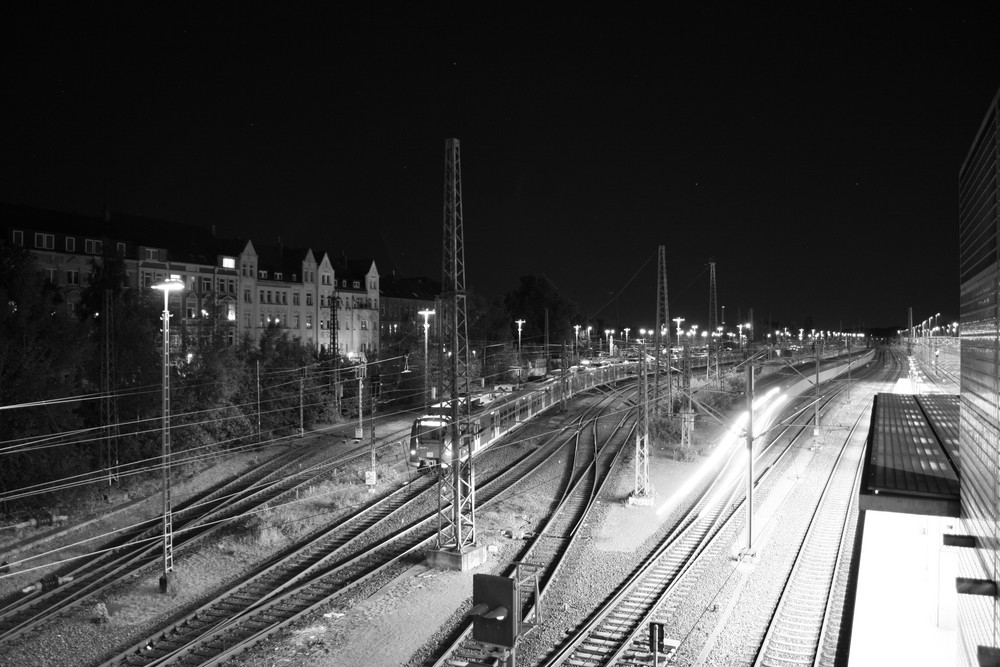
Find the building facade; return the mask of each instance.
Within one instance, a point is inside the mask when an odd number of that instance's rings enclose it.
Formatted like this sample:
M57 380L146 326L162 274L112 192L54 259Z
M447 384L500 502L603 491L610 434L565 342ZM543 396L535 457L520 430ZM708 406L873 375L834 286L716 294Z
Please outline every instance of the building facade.
M340 354L353 360L372 357L379 349L379 329L380 277L373 260L351 260L341 258L331 264L334 280L333 288L328 293L333 305L334 320L331 324L336 338L336 349Z
M974 539L972 547L960 550L960 577L994 584L993 595L960 595L958 612L960 665L995 664L1000 644L1000 607L995 587L1000 578L1000 398L1000 221L997 204L1000 197L1000 127L998 123L999 92L993 100L959 172L960 317L961 347L961 407L960 426L962 527Z
M95 265L102 265L109 257L122 260L124 289L146 289L174 275L184 282L184 290L169 293L169 307L177 325L171 329L173 344L193 351L205 344L209 337L231 346L246 337L255 342L268 327L278 327L294 339L322 354L339 349L344 356L356 357L378 351L378 273L374 261L348 262L336 270L325 252L318 256L310 249L268 246L245 239L219 239L211 228L119 215L100 218L14 206L0 206L0 226L6 243L31 251L46 279L59 288L70 314L76 311ZM335 321L343 328L338 336Z

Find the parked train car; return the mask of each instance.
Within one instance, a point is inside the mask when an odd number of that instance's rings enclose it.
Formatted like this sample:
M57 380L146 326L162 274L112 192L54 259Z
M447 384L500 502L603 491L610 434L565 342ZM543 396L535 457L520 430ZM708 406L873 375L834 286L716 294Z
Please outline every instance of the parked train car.
M555 374L539 382L529 383L525 388L514 391L494 391L479 396L473 408L470 424L466 433L461 434L461 458L474 457L494 443L562 400L601 385L611 384L636 375L635 363L619 363L570 374ZM411 429L409 464L420 467L448 465L452 457L452 437L451 419L446 409L448 403L440 403L428 414L415 419Z

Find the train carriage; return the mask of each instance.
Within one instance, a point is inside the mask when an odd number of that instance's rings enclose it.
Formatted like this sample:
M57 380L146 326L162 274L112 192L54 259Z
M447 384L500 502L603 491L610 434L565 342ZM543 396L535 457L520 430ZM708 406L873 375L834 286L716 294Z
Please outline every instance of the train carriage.
M600 385L611 384L636 374L636 363L622 363L609 365L569 375L558 375L516 391L494 391L472 398L470 426L467 433L462 433L461 459L473 456L565 398ZM410 439L409 464L419 467L436 466L447 466L452 455L451 405L446 401L433 406L428 413L416 419L412 425Z

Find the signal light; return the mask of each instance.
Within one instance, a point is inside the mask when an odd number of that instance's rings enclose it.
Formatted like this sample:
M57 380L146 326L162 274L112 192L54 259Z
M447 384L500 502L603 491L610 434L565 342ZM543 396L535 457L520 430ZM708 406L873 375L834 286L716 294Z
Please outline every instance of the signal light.
M473 608L466 614L473 617L473 638L479 641L509 648L514 648L520 629L520 596L514 579L506 577L484 574L475 574L473 578Z

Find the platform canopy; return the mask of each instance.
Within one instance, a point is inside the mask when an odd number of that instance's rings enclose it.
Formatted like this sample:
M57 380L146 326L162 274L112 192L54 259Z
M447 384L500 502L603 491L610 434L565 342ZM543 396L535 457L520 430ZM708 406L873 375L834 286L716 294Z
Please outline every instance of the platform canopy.
M960 510L959 457L959 397L955 395L916 395L883 393L876 395L867 445L864 475L860 491L860 509L938 516L958 517Z

